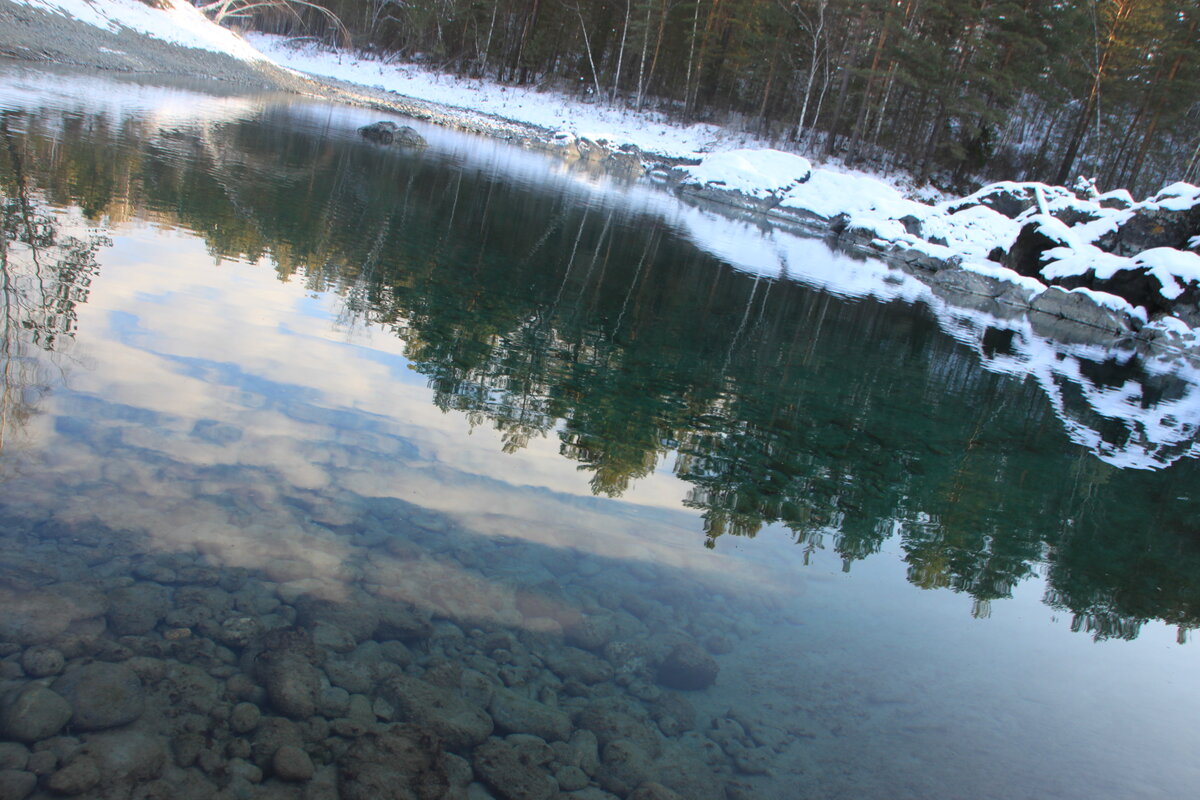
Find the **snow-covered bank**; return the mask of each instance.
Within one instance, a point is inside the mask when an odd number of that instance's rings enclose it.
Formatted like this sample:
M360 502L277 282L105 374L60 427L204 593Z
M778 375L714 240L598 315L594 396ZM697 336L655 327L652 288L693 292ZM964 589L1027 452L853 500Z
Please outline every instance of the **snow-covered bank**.
M709 124L677 125L655 112L637 112L588 103L560 94L524 87L505 86L489 81L463 78L438 72L419 65L386 62L343 51L334 51L311 44L292 45L285 37L249 32L246 39L275 62L305 73L372 87L439 104L467 108L554 131L564 131L581 138L635 146L646 152L677 158L695 158L697 153L748 146L766 147L765 142Z
M1054 285L1073 294L1066 302L1077 305L1086 299L1100 310L1082 321L1120 333L1134 333L1151 324L1150 333L1171 336L1184 330L1200 328L1200 188L1179 182L1138 203L1124 190L1100 195L1087 180L1072 189L1035 183L996 183L965 197L928 205L908 198L885 182L813 167L805 158L772 150L745 150L707 155L697 165L667 170L663 177L676 183L681 193L728 201L781 218L810 219L831 225L845 241L931 273L954 267L1009 287L977 285L985 293L1009 295L1005 301L1037 309L1060 295L1046 291ZM1061 301L1054 313L1066 312Z
M443 105L466 107L547 130L546 144L571 157L639 164L684 195L733 205L774 218L837 232L844 246L878 254L926 279L949 268L967 271L973 280L939 280L943 292L954 282L960 291L1051 316L1074 319L1109 337L1136 335L1181 347L1198 346L1200 338L1190 333L1200 322L1200 189L1179 183L1138 204L1123 191L1099 195L1086 181L1075 190L1039 184L993 184L968 197L931 202L897 180L828 166L815 166L801 156L772 149L766 142L708 125L681 126L656 113L615 109L552 93L441 74L419 65L390 63L308 45L296 46L281 37L251 33L250 40L278 63L307 73L379 88ZM1169 235L1151 234L1168 215Z

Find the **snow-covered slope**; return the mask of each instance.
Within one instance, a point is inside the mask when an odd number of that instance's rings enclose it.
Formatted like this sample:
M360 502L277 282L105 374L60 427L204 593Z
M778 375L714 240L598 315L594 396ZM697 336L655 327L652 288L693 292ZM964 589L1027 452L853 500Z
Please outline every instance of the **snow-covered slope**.
M170 43L192 48L212 51L247 61L261 61L267 58L234 33L213 23L186 0L162 0L162 8L154 8L138 0L11 0L28 7L78 20L87 24L115 32L124 28Z

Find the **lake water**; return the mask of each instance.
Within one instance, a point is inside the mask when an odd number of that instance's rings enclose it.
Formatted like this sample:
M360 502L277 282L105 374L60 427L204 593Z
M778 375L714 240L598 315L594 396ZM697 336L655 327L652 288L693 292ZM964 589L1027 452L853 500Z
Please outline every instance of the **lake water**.
M688 798L1181 798L1200 786L1200 660L1188 632L1200 625L1199 400L1195 366L1171 355L1056 343L990 309L958 309L902 274L811 241L681 203L653 185L601 178L530 151L417 124L428 148L381 148L354 131L381 114L278 97L227 96L12 70L0 77L0 157L5 289L0 460L0 796L533 799Z

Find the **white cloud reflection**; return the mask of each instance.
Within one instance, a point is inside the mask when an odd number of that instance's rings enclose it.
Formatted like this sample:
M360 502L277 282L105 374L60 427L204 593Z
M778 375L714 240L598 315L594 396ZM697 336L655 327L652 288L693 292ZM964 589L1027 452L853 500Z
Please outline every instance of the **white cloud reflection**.
M115 231L113 247L101 253L102 270L79 314L80 337L65 387L48 399L31 435L37 445L1 492L30 505L53 509L63 523L101 522L113 529L141 532L155 551L200 551L220 565L256 568L299 591L341 597L352 580L462 621L477 619L544 626L547 620L523 620L515 602L515 588L428 551L393 553L356 544L338 525L360 525L361 498L391 498L418 506L452 522L445 536L470 541L516 539L551 550L571 550L618 562L634 562L680 571L727 590L792 593L795 581L771 575L771 567L702 549L698 519L678 508L686 485L663 471L642 480L624 501L592 498L587 474L559 454L553 434L512 454L503 453L500 435L488 426L470 430L465 414L437 410L423 377L407 368L401 341L381 330L337 328L337 296L314 296L297 282L281 283L269 264L215 263L201 239L180 231L132 223Z

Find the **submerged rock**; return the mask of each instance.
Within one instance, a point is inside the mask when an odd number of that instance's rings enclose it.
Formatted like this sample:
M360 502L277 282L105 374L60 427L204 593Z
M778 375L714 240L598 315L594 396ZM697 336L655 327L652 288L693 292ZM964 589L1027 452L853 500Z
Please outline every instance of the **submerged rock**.
M46 782L47 787L54 793L71 796L79 795L90 790L98 784L101 778L100 768L95 759L86 755L81 755L76 757L49 777Z
M357 738L352 746L338 761L338 791L342 800L442 800L448 792L450 784L438 737L427 729L414 725L394 725L380 733L369 733Z
M130 586L116 589L109 594L110 606L107 616L109 629L119 635L135 635L149 632L165 617L170 609L170 592L164 587L156 583L140 582Z
M647 782L642 784L633 792L628 796L627 800L684 800L683 796L676 792L656 782Z
M474 753L474 770L501 798L508 800L550 800L558 794L559 786L555 778L543 767L553 759L553 752L544 742L533 737L512 736L504 740L494 738L479 746Z
M313 777L314 771L314 765L310 757L302 748L292 745L284 745L277 750L272 761L273 773L283 781L298 782L306 781Z
M493 720L483 709L462 698L458 691L434 685L423 680L405 675L397 675L380 688L380 694L389 702L400 719L414 723L436 734L450 751L458 751L472 747L486 740L493 730Z
M426 140L412 128L408 126L402 126L390 121L381 121L358 128L358 133L368 140L387 145L395 144L405 146L427 146Z
M285 715L299 719L308 718L315 713L321 685L320 674L314 666L305 659L293 653L281 652L259 660L258 671L265 686L272 706Z
M62 671L65 665L65 658L61 652L53 648L39 646L27 649L21 656L21 666L27 676L35 678L47 677L58 674Z
M564 741L568 739L572 729L570 718L563 712L539 702L524 697L510 690L498 688L493 695L488 709L498 729L510 733L527 733L536 735L548 741Z
M6 770L0 770L0 796L8 800L23 800L32 793L37 784L37 776L33 773L21 770Z
M0 586L0 608L4 609L0 617L0 641L13 642L25 646L47 644L68 631L72 623L100 616L107 610L104 596L86 586L65 583L31 591L23 587Z
M82 731L100 730L130 723L142 715L145 704L144 692L141 681L132 670L121 664L97 662L70 670L53 683L53 689L64 697L74 709L70 724Z
M28 684L22 689L4 698L0 703L0 734L6 738L22 742L34 742L54 736L72 716L72 708L68 701L58 693L39 684Z
M156 733L131 727L122 730L106 731L88 736L81 754L94 759L104 781L149 780L159 775L168 761L166 740Z
M714 683L719 672L719 668L714 658L694 643L686 642L677 645L659 666L657 673L657 679L659 683L670 688L686 690L699 690L706 689Z
M604 748L602 762L596 774L596 780L603 788L621 796L626 796L636 788L654 777L654 768L646 753L635 744L627 740L620 739L611 742Z

